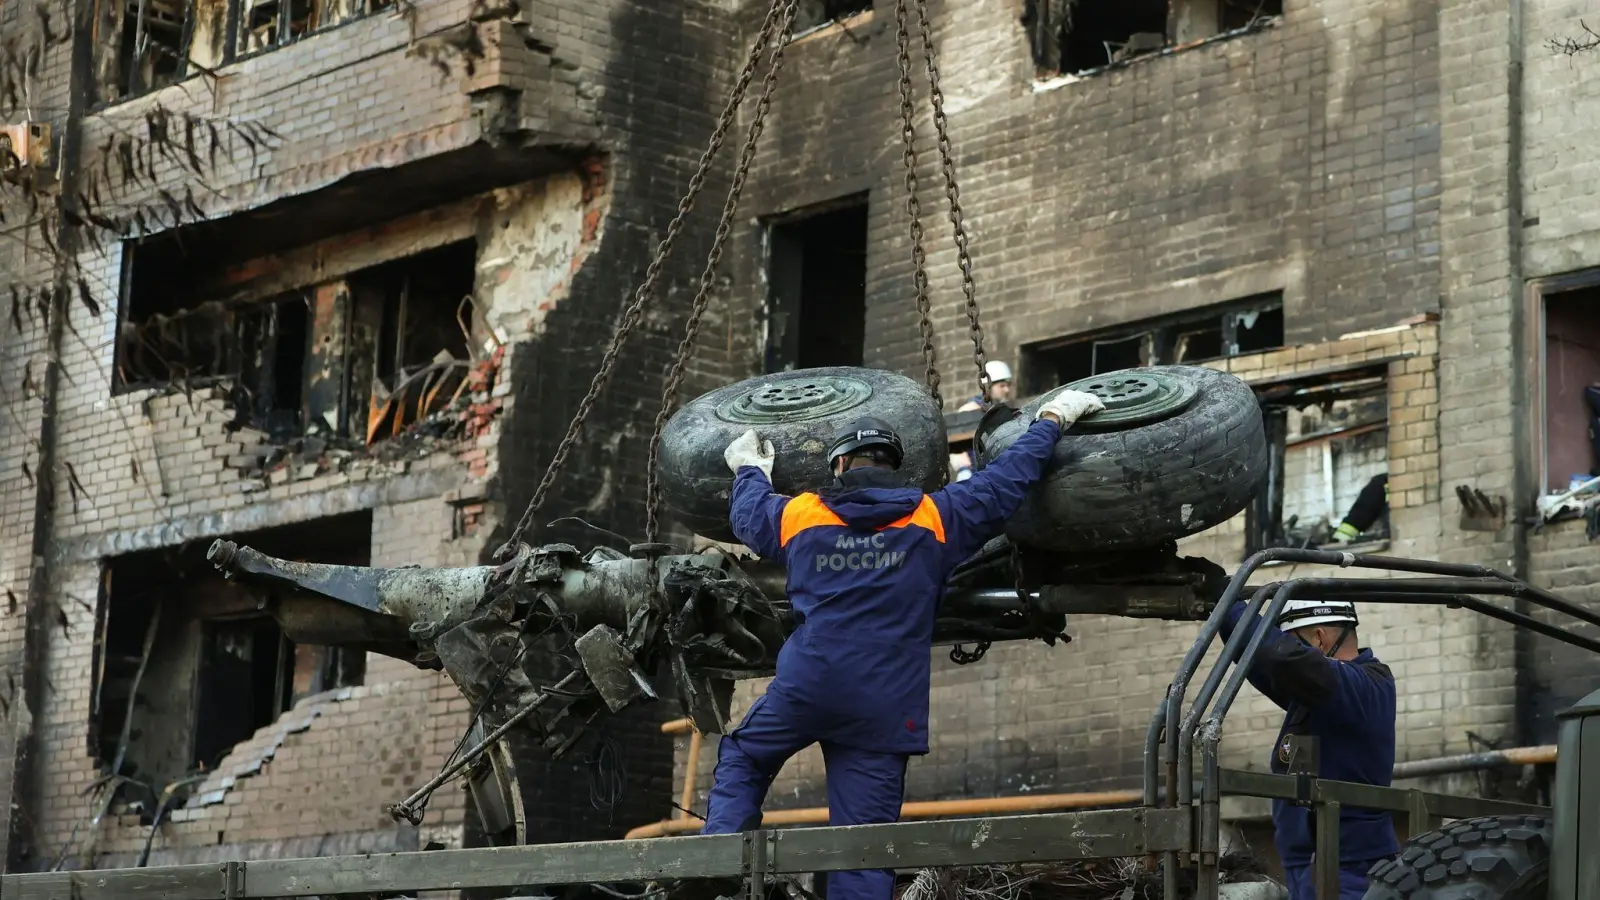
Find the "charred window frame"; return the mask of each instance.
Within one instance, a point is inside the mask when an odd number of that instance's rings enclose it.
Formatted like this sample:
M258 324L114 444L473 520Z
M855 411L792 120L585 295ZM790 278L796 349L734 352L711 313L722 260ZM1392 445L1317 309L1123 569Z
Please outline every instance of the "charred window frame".
M867 194L855 194L767 220L767 275L765 368L768 373L801 368L863 365L867 325L866 292L869 225L869 202Z
M394 7L395 0L96 0L97 70L98 101L109 104L129 99L247 57L286 45L305 36Z
M1245 511L1245 556L1272 547L1325 546L1364 487L1388 471L1388 367L1391 360L1377 360L1303 375L1264 380L1253 385L1262 409L1269 450L1269 464L1261 487ZM1367 543L1388 539L1390 532L1387 502L1373 523L1364 529L1356 542Z
M205 541L188 546L133 553L104 560L97 609L87 747L103 773L123 776L118 788L122 809L139 813L148 825L164 789L211 770L236 746L270 724L302 698L333 689L361 685L365 678L365 652L361 649L295 643L271 615L278 601L275 592L224 578L205 558ZM238 540L282 558L351 565L370 563L371 513L362 512L239 536ZM180 806L187 789L176 792Z
M801 0L797 7L796 14L791 33L796 37L836 24L843 23L873 10L873 0Z
M1082 0L1025 0L1022 17L1039 78L1088 73L1177 46L1254 31L1283 14L1282 0L1127 0L1121 3L1086 2Z
M1530 281L1525 294L1525 355L1530 393L1527 428L1530 463L1521 477L1533 482L1534 497L1568 491L1575 476L1600 473L1600 330L1592 313L1600 303L1600 269L1591 269Z
M1189 364L1268 350L1284 346L1283 292L1273 291L1197 311L1140 322L1099 333L1024 346L1021 355L1023 385L1029 393L1038 393L1063 384L1121 369L1149 365Z
M214 288L172 245L128 243L124 249L117 338L114 350L113 394L153 388L226 385L237 426L251 426L280 441L307 433L367 445L395 435L450 402L464 385L470 358L470 301L476 276L477 240L468 238L367 266L331 280L285 291L261 299L199 300Z

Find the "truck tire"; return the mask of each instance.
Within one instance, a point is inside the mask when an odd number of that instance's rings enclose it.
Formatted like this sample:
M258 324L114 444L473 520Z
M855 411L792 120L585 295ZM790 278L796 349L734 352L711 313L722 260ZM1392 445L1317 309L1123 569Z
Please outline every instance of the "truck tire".
M1545 817L1528 815L1505 815L1460 820L1410 840L1396 860L1377 863L1369 873L1369 886L1363 900L1545 900L1548 890L1551 825Z
M1049 551L1088 552L1157 546L1220 524L1242 511L1262 484L1268 468L1268 450L1260 407L1251 388L1233 375L1200 367L1166 366L1122 370L1069 384L1038 397L1009 419L994 415L980 425L977 441L979 466L989 464L1024 432L1042 404L1063 389L1094 393L1107 403L1107 410L1090 415L1065 431L1042 482L1035 486L1006 531L1016 544Z
M943 486L948 475L948 448L941 411L925 387L895 372L851 367L827 367L786 372L756 377L710 392L684 405L664 427L658 465L665 502L678 520L696 534L722 542L735 542L728 520L733 475L723 457L728 445L752 427L774 444L776 455L772 474L775 490L788 495L821 489L834 481L826 460L832 441L856 420L871 415L893 426L903 442L906 483L930 492Z

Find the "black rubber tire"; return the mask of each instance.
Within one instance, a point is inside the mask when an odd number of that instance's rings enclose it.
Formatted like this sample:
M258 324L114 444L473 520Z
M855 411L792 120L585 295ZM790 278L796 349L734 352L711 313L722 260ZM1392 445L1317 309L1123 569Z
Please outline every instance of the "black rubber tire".
M859 418L870 416L883 420L896 430L902 440L907 483L932 492L946 483L949 465L948 446L941 411L923 385L897 373L866 368L832 367L790 371L753 378L710 392L684 405L664 427L658 464L665 502L677 519L699 536L733 543L728 517L733 475L723 458L726 447L751 427L775 444L776 457L772 476L776 490L789 495L823 488L832 482L826 455L833 440ZM865 385L870 393L841 407L819 412L800 403L774 423L737 422L720 411L727 402L775 387L796 390L821 378L849 378Z
M1549 856L1553 833L1551 823L1542 816L1506 815L1461 820L1409 840L1397 860L1377 863L1369 872L1369 886L1363 900L1545 900L1548 890Z
M1165 419L1120 430L1091 430L1081 425L1068 429L1059 442L1043 481L1035 487L1006 530L1013 542L1045 551L1083 552L1153 547L1218 525L1242 511L1260 487L1268 468L1268 450L1260 407L1250 387L1233 375L1201 367L1168 366L1133 369L1107 375L1151 373L1191 382L1198 391L1188 405ZM978 463L985 466L1019 438L1053 390L1033 400L1007 421L994 416L979 429Z

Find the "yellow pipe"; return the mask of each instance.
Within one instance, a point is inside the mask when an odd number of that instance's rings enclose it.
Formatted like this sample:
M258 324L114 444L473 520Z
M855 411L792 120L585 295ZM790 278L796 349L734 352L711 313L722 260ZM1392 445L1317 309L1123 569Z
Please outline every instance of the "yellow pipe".
M691 736L685 772L685 779L679 805L682 810L689 810L693 808L694 791L697 774L698 762L702 745L702 734L696 730ZM678 820L688 815L688 812L680 812L674 821Z
M688 718L680 718L664 722L660 727L662 733L667 734L681 734L692 730L692 720Z
M901 809L901 820L962 816L972 816L1135 805L1142 801L1142 791L1123 791L1030 795L938 801L924 801L904 803ZM828 824L830 811L825 807L770 811L762 815L762 826ZM625 839L640 839L698 832L702 825L699 820L685 817L656 822L632 829L625 835Z

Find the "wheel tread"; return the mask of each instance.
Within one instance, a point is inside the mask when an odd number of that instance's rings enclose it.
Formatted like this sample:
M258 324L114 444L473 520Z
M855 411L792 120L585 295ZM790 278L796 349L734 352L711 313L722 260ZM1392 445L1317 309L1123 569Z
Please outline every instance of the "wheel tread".
M1543 894L1523 893L1523 888L1531 888L1548 868L1551 825L1542 815L1508 815L1459 820L1440 829L1411 839L1395 860L1379 861L1368 872L1369 885L1363 900L1529 900ZM1516 895L1506 893L1516 888Z

